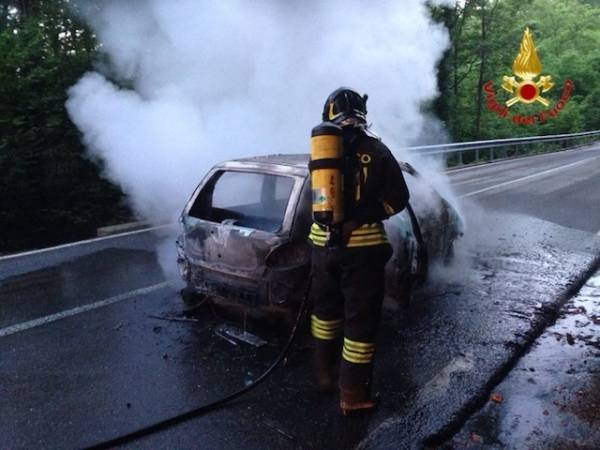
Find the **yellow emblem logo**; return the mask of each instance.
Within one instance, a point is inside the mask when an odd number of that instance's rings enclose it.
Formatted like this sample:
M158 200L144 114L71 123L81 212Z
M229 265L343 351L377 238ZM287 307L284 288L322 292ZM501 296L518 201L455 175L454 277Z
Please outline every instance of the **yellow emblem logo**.
M489 80L483 86L486 98L486 105L488 109L503 118L510 118L516 125L526 125L541 124L555 117L563 110L570 98L574 88L573 82L569 79L565 80L562 92L559 99L553 106L548 108L551 102L541 95L555 87L550 75L540 76L536 82L536 78L542 73L542 66L530 30L526 28L523 35L518 53L512 65L514 76L503 76L502 88L513 96L503 103L497 99L493 81ZM549 109L541 110L527 115L516 113L510 115L509 108L518 103L531 104L537 101Z
M554 85L551 75L541 76L537 82L535 79L542 71L542 66L535 47L532 35L528 27L526 28L521 41L519 52L512 65L513 73L522 80L518 81L513 77L503 76L502 88L515 96L506 101L506 106L510 107L519 102L530 104L537 101L547 107L550 102L540 95L552 89Z

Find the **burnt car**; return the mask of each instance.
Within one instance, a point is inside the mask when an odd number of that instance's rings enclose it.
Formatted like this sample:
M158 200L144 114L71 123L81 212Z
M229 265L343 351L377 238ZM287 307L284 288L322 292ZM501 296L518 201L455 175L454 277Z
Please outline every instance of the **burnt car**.
M187 286L182 297L190 303L199 296L211 298L215 302L258 313L292 312L304 295L309 274L311 249L307 239L312 221L310 175L307 167L309 155L272 155L228 161L217 165L208 172L187 203L180 218L182 231L176 242L180 273ZM411 206L384 222L394 252L386 268L386 297L406 303L414 286L426 278L429 264L436 260L447 261L451 258L455 240L462 235L463 224L456 210L409 164L400 163L411 193Z

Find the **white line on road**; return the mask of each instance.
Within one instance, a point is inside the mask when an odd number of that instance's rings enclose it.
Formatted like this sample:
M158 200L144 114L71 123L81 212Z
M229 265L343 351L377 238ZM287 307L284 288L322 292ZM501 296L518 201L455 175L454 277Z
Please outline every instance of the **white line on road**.
M578 161L570 164L564 165L533 174L501 183L464 194L460 196L461 198L468 197L476 195L505 186L535 178L557 172L576 166L580 165L595 159L600 158L600 156L593 157Z
M458 182L452 183L450 184L453 186L457 186L466 184L475 183L479 182L486 181L494 177L491 175L485 175L487 176L478 177Z
M84 244L90 243L132 235L138 234L169 227L171 225L167 224L167 225L156 226L139 230L121 233L108 236L101 237L84 240L60 245L51 247L3 256L0 257L0 261L46 252L72 247Z
M81 306L43 317L29 321L13 325L0 329L0 337L3 337L53 322L85 312L129 299L133 297L149 293L167 286L168 282L163 282L157 284L138 289L93 303Z

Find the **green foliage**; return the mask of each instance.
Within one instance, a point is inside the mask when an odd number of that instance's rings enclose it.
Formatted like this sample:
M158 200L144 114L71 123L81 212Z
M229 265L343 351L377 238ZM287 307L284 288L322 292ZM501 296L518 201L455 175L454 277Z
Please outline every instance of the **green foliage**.
M115 221L129 213L122 205L122 192L100 176L101 168L87 158L78 131L71 122L65 110L66 92L90 66L94 48L93 37L87 29L70 15L65 3L60 1L44 2L38 1L23 14L9 5L3 4L0 9L3 14L0 32L0 251L5 251L44 246L93 235L97 227Z
M438 101L443 103L441 116L455 141L461 141L573 132L600 129L598 92L600 88L600 7L597 1L567 0L467 0L456 3L455 7L438 8L434 8L434 18L448 25L452 43L441 64L447 71L439 78L442 95ZM542 75L552 75L555 87L544 95L551 103L550 108L559 99L565 80L571 79L575 86L571 100L560 114L543 124L530 126L516 125L510 120L499 117L485 107L485 96L480 95L483 83L493 80L499 102L505 102L511 95L501 89L502 77L512 75L512 63L517 53L525 26L531 28L542 64ZM532 105L514 105L509 113L527 115L548 109L537 103Z

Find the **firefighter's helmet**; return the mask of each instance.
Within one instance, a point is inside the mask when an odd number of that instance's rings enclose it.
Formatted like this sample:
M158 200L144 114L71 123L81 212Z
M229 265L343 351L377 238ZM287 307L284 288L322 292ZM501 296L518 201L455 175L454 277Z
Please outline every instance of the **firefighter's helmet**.
M323 121L329 121L341 126L352 123L357 122L361 124L366 124L366 116L367 112L366 103L368 97L366 94L362 96L352 89L341 87L330 94L325 103L322 116Z

